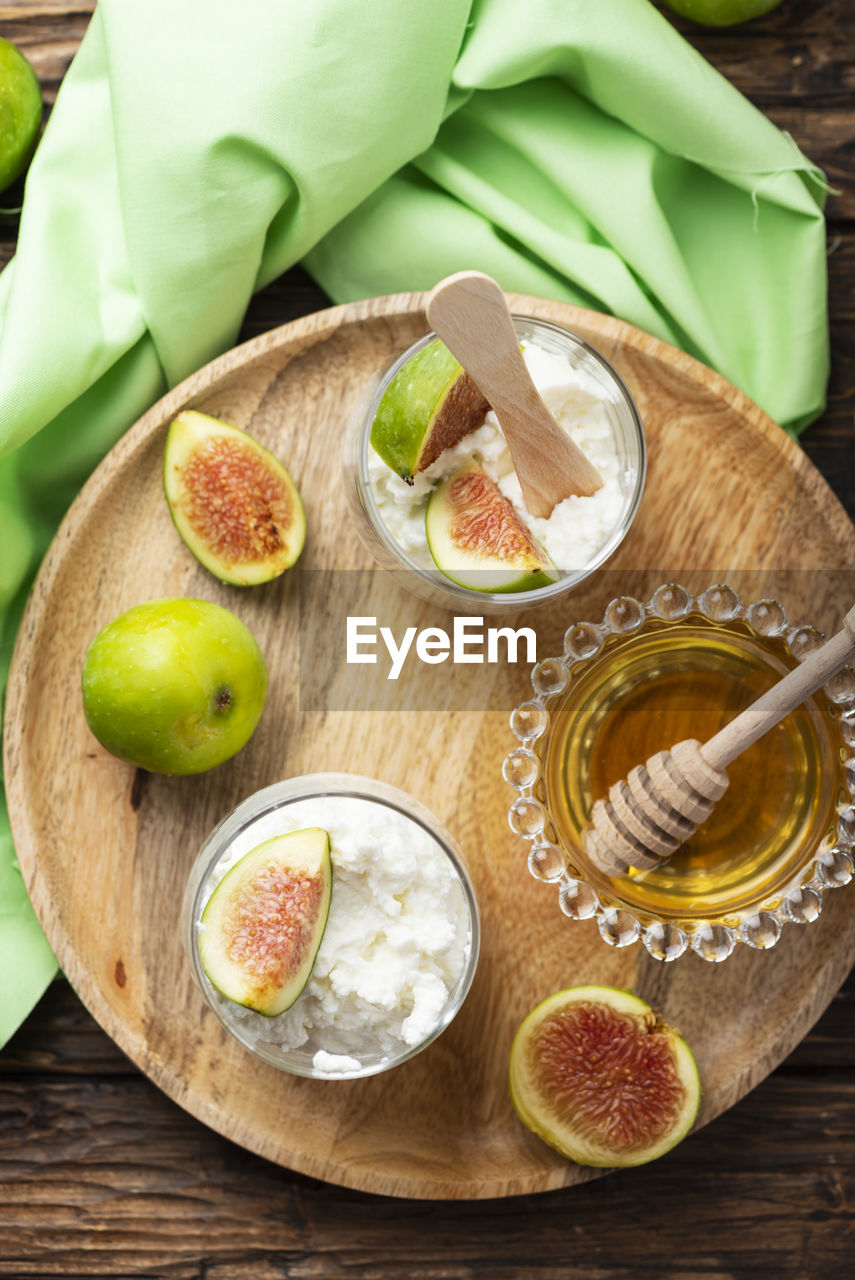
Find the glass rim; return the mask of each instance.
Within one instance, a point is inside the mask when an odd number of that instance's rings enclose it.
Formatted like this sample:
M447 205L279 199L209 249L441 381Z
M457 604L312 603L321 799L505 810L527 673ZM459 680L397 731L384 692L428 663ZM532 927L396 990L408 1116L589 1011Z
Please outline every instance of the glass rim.
M410 559L393 538L377 507L368 469L371 427L383 395L393 379L406 362L438 337L432 330L408 346L382 375L371 397L360 428L357 449L357 466L362 502L372 529L400 571L415 575L432 590L473 606L482 602L488 607L502 606L511 612L545 603L582 583L609 559L627 535L635 519L645 488L647 468L647 444L642 420L632 395L623 379L608 359L578 335L558 323L515 311L511 319L551 331L592 360L614 385L618 393L618 402L628 414L638 455L633 487L625 502L621 518L606 541L591 560L580 569L567 571L556 581L545 586L525 591L503 592L475 591L453 582L438 570L423 566Z
M365 775L341 772L318 772L279 780L251 794L237 805L213 828L198 852L186 886L182 911L182 928L194 978L206 1004L223 1028L246 1050L277 1069L312 1080L352 1080L380 1074L407 1061L432 1043L454 1019L469 993L478 965L481 935L480 916L476 895L464 858L451 834L421 801L393 785ZM264 1050L264 1045L245 1038L234 1021L229 1020L211 996L211 985L202 966L197 943L199 919L212 890L206 892L213 871L235 836L262 817L294 802L334 796L381 804L413 822L429 835L450 861L462 890L468 916L468 954L440 1017L423 1039L388 1058L353 1071L319 1072L304 1064L284 1061L291 1051L283 1048L278 1054Z

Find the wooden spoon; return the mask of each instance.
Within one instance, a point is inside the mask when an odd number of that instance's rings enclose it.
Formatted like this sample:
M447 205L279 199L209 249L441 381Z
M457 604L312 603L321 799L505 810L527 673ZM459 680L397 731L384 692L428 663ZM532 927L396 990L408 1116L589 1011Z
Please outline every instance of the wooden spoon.
M425 308L430 325L469 374L497 416L509 448L528 511L534 516L549 517L555 505L572 495L590 496L603 485L599 472L553 418L533 382L524 361L505 297L497 282L481 272L465 271L450 276L439 282L429 295Z
M592 826L585 834L585 848L594 863L611 875L623 875L632 867L643 871L666 861L710 814L729 784L724 768L855 657L855 606L844 617L843 628L704 744L692 738L654 755L610 788L608 800L598 800L592 808Z

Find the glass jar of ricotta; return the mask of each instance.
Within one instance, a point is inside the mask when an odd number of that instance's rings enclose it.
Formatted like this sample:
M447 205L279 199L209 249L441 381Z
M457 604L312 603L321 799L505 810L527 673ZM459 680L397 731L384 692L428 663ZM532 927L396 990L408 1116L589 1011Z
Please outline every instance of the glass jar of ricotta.
M408 483L378 455L371 443L372 428L385 393L405 366L438 339L430 332L405 351L362 398L344 449L350 507L363 541L378 563L418 596L458 612L493 614L522 610L563 596L608 560L628 533L641 501L646 471L646 443L641 419L630 392L612 365L590 345L558 324L530 317L512 317L532 379L553 416L601 473L604 485L590 497L573 496L558 504L547 519L534 517L525 508L520 486L497 417L489 410L482 424L461 438ZM489 570L483 576L485 589L475 589L450 579L434 562L426 529L427 506L438 486L469 460L479 463L551 562L551 581L531 589L490 589Z
M301 1076L330 1079L365 1077L395 1067L425 1048L448 1026L462 1005L474 977L479 951L479 917L474 891L461 854L452 837L420 802L386 783L352 774L318 773L278 782L248 797L214 829L196 859L183 899L183 933L195 980L212 1012L241 1044L269 1064ZM329 833L332 891L327 920L310 978L292 1006L276 1016L267 1016L225 997L210 981L199 953L206 903L232 866L266 841L310 827Z

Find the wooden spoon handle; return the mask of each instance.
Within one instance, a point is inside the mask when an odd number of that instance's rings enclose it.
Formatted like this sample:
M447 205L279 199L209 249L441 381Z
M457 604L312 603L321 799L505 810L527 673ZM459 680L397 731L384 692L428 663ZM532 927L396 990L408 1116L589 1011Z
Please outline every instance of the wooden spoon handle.
M722 770L744 750L756 741L855 657L855 605L844 617L842 629L778 682L755 702L704 744L701 749L703 757L714 769Z
M430 325L469 374L494 411L503 430L528 510L535 515L548 516L557 502L572 494L593 494L603 485L602 476L550 414L528 372L504 293L496 281L481 272L464 271L441 280L429 295L425 307Z
M495 280L481 272L463 271L450 276L439 282L429 295L425 308L429 323L471 376L500 418L524 405L538 415L542 401L525 364L504 293Z

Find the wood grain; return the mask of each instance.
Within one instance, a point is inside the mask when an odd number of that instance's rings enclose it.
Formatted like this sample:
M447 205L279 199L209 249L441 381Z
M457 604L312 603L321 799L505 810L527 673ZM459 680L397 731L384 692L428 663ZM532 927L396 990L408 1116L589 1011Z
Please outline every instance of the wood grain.
M822 167L834 191L828 203L831 219L851 219L855 214L855 166L852 143L855 132L855 99L852 92L855 79L851 51L855 42L855 9L849 0L828 0L820 5L813 0L785 0L776 9L749 23L728 29L706 28L674 14L662 4L656 5L701 54L778 126L791 134L802 151Z
M80 1007L60 984L47 996L45 1013L57 1028L57 1040L37 1051L59 1053L71 1070L48 1078L34 1072L35 1030L25 1027L11 1047L31 1064L30 1078L0 1077L0 1275L10 1276L163 1276L181 1280L363 1277L367 1280L469 1280L479 1275L509 1280L605 1279L778 1277L795 1280L816 1276L846 1278L855 1186L848 1156L855 1145L848 1056L838 1050L818 1072L813 1056L829 1041L851 1047L853 1000L840 995L799 1051L750 1096L656 1164L564 1191L471 1203L386 1200L285 1173L198 1125L144 1078L97 1071L97 1042L102 1040L109 1060L110 1041L91 1027L91 1050L80 1045ZM86 1061L92 1078L80 1079L74 1063ZM820 1135L827 1153L818 1155Z
M660 1162L580 1187L503 1200L434 1204L373 1197L285 1172L217 1136L171 1103L114 1045L64 981L57 981L0 1056L0 1271L3 1277L177 1276L191 1280L281 1280L286 1276L388 1280L559 1280L571 1274L580 1280L750 1280L773 1275L781 1280L849 1280L855 1215L855 1085L855 978L853 973L814 1028L775 1072L739 1103ZM850 0L785 0L773 13L740 27L714 31L665 14L734 85L770 114L783 107L797 142L816 139L811 158L827 167L834 162L844 194L829 201L829 267L832 361L828 411L801 437L801 445L855 518L853 395L855 388L855 201L853 128L821 120L827 108L852 107L851 80L855 63L855 9ZM0 31L44 49L44 67L61 67L84 29L90 7L18 0L2 6ZM245 339L329 304L322 291L296 267L253 298L241 334ZM17 221L0 222L0 267L13 252ZM43 84L51 101L59 80L55 69Z
M511 746L506 714L525 688L525 670L479 670L475 683L412 676L390 703L366 710L366 689L342 668L343 635L330 597L347 599L371 561L343 524L341 502L330 500L330 479L349 412L367 380L425 328L419 295L334 307L272 332L214 362L167 396L123 438L77 498L44 564L21 628L7 704L6 777L16 848L37 911L67 975L107 1032L165 1092L208 1124L260 1154L310 1175L391 1195L451 1198L503 1196L580 1182L591 1175L562 1161L518 1125L506 1096L505 1067L512 1030L532 1005L570 979L631 986L680 1026L698 1053L705 1087L702 1122L731 1105L791 1049L830 999L852 961L855 927L845 893L830 896L821 925L787 932L772 957L743 949L720 969L690 956L676 966L660 967L637 948L620 952L603 946L592 922L572 926L559 914L553 893L526 877L523 850L507 829L499 762ZM235 802L276 778L322 769L352 768L412 790L455 833L472 867L484 928L481 965L459 1019L432 1047L388 1076L333 1084L293 1079L249 1059L204 1010L182 957L177 913L185 876L206 833ZM636 524L608 571L589 581L571 603L535 615L544 654L556 645L570 620L599 614L615 587L650 589L665 565L703 578L727 565L782 597L792 613L832 621L836 585L855 558L855 528L798 447L735 389L687 357L615 320L542 300L514 299L516 310L569 324L613 360L639 403L650 445L649 483ZM221 769L191 780L148 777L141 789L133 771L97 747L85 727L77 691L82 654L98 627L141 599L168 594L201 595L232 607L255 632L271 666L270 707L249 747ZM173 531L158 478L166 424L180 407L196 407L243 425L286 460L304 494L311 530L300 572L251 593L218 584L199 567ZM448 617L402 591L387 575L371 574L372 601L394 629L416 617L423 626ZM325 620L305 653L306 610ZM324 677L324 707L312 707L317 677ZM338 589L316 594L332 572ZM720 500L731 493L738 518ZM751 502L738 488L748 476ZM746 461L735 471L732 450Z
M47 115L54 103L59 85L80 43L95 7L93 0L80 0L72 6L49 1L33 3L29 0L1 0L0 5L0 30L4 38L16 44L30 61L39 80Z

